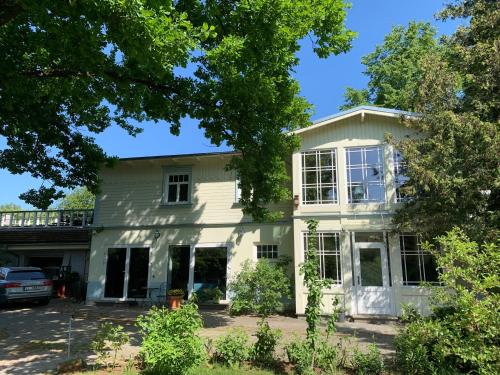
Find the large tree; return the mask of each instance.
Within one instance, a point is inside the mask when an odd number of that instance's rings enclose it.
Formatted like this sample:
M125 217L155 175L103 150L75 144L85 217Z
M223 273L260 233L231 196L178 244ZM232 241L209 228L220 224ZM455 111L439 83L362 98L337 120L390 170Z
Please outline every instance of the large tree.
M348 87L344 95L345 103L341 106L342 110L365 104L377 105L404 110L414 110L418 86L423 74L422 60L430 53L437 53L440 49L436 37L436 30L429 23L419 22L410 22L407 27L399 26L393 27L390 33L386 35L382 44L377 46L374 51L363 57L361 61L365 68L364 73L369 79L366 89L356 89Z
M459 27L453 35L443 39L437 47L432 43L425 43L428 49L414 48L421 55L415 60L415 53L398 54L398 49L386 48L375 51L384 59L375 59L371 71L382 72L368 84L377 93L386 90L386 83L400 81L400 72L389 68L395 66L386 61L398 61L399 66L412 66L412 70L419 73L411 76L400 88L391 85L392 95L378 96L374 104L412 110L421 114L416 118L402 118L403 123L423 135L417 139L391 140L395 146L401 150L407 165L406 172L409 180L406 184L406 191L414 196L395 213L394 222L399 230L419 232L429 238L442 234L455 226L460 226L472 239L497 238L500 221L500 180L499 94L500 61L499 56L500 24L500 3L486 0L466 0L453 2L439 14L439 18L460 17L465 19L464 25ZM407 29L395 29L386 40L403 40L412 26ZM409 98L408 93L412 93L411 100L405 100L407 107L397 106L392 98Z
M98 189L98 169L112 160L94 142L93 135L116 123L133 135L142 129L130 125L130 120L167 121L173 134L178 134L181 120L186 116L198 119L208 138L216 145L226 143L242 153L228 165L241 175L243 210L259 221L277 217L267 209L269 204L289 197L285 164L287 157L299 141L286 132L309 124L310 106L299 94L299 86L290 74L299 61L296 56L301 38L308 36L314 41L316 54L322 58L349 50L354 33L344 27L346 4L341 0L206 0L122 1L112 0L92 1L2 0L0 4L0 66L0 135L7 139L7 147L0 151L0 167L15 173L27 172L45 181L46 186L21 194L24 201L44 209L54 200L64 195L63 188L85 186L94 194ZM188 74L192 67L196 74Z
M56 209L63 209L67 210L76 209L93 209L95 205L95 195L90 192L87 188L83 187L79 187L66 194L66 196L56 203Z

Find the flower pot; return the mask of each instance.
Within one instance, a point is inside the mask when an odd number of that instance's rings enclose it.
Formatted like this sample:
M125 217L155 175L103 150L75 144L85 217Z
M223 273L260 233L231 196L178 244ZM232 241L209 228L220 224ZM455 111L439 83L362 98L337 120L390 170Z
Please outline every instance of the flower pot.
M168 296L167 299L167 301L169 309L176 309L180 308L183 298L183 296Z

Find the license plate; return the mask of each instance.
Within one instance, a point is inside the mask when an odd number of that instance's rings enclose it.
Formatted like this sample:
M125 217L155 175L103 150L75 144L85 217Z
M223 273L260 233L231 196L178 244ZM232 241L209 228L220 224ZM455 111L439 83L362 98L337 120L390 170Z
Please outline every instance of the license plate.
M32 291L41 290L42 288L42 286L25 286L24 288L23 286L23 291Z

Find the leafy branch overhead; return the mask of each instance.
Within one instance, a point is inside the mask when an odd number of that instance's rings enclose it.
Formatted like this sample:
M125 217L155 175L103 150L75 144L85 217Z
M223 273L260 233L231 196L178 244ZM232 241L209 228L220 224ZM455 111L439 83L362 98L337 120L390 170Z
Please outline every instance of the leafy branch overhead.
M44 209L63 195L63 189L85 186L94 194L98 191L98 170L114 161L93 141L95 136L115 123L132 135L139 134L141 121L167 122L173 134L179 134L181 121L186 116L198 119L200 126L214 145L228 144L241 154L228 165L241 176L243 210L259 221L278 217L267 208L271 203L290 198L286 168L287 156L299 143L294 136L287 135L287 131L308 125L311 107L299 94L299 86L290 73L298 63L296 55L300 48L300 40L308 36L313 40L315 53L321 58L348 51L354 34L344 26L346 5L342 0L252 0L230 1L226 0L130 1L105 0L97 2L72 0L65 2L16 0L0 2L0 67L2 74L0 85L0 135L6 138L8 144L0 153L0 167L15 173L27 173L46 182L40 189L22 194L24 201Z

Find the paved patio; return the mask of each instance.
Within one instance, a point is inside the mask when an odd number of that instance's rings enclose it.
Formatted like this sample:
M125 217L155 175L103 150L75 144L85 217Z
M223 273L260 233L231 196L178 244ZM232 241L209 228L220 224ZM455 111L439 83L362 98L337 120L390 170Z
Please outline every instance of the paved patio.
M122 325L131 338L130 344L125 347L120 355L125 360L135 356L139 349L139 337L134 323L137 316L145 312L145 308L134 306L87 306L59 300L54 300L47 306L22 305L0 310L0 370L0 374L43 374L56 368L57 364L67 359L68 347L68 330L71 316L72 333L71 346L71 356L80 356L92 362L92 357L87 346L95 334L100 323L106 321L111 321ZM355 335L352 345L359 345L361 348L375 341L384 355L391 355L393 351L392 342L397 329L397 324L393 322L379 322L357 321L352 323L340 321L337 325L338 331L334 340ZM229 328L239 327L250 334L255 332L259 318L254 316L230 317L225 311L209 310L202 311L204 326L201 335L212 339L227 332ZM305 336L306 326L305 320L291 317L275 316L268 319L272 328L280 328L283 332L283 342L290 341L296 335Z

